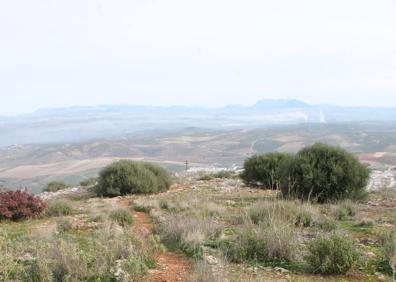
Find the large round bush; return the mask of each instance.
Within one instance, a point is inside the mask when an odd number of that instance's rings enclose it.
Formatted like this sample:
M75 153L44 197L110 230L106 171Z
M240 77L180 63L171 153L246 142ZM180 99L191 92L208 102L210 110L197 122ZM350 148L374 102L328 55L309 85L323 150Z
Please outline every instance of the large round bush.
M153 193L168 190L171 184L171 178L166 170L154 164L144 163L127 160L121 160L110 165L103 169L100 173L97 188L97 193L102 196L110 196L110 197L129 194L142 193Z
M255 155L248 159L244 163L244 171L241 176L244 181L247 185L260 185L270 189L279 189L282 181L281 181L284 174L283 172L288 163L292 161L293 156L285 153L280 153L277 152L273 153L269 153L262 155Z
M283 195L288 196L297 197L306 200L315 200L321 203L331 201L349 198L352 199L357 199L363 195L369 179L369 170L367 166L363 164L352 154L341 148L318 143L299 151L294 160L287 169L287 174L289 177L286 184L282 185Z

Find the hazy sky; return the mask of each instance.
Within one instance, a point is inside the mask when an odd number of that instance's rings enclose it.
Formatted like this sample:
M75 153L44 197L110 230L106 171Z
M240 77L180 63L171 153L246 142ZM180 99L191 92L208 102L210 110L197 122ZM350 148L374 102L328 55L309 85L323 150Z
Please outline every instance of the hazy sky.
M343 105L365 105L396 106L396 0L390 0L157 0L0 0L0 114L27 112L42 107L54 107L76 105L119 104L141 104L164 105L177 104L211 106L240 103L251 104L262 98L297 98L313 103L333 103Z

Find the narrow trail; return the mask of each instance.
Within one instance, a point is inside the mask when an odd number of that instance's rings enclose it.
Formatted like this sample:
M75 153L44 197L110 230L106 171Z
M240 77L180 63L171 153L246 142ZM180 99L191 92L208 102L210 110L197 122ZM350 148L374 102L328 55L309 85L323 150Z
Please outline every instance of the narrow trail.
M191 268L191 264L184 256L168 251L163 252L165 253L159 253L155 255L155 259L157 263L156 269L150 270L148 274L144 279L144 281L151 282L163 282L186 281L190 273ZM135 219L133 228L135 232L144 238L146 238L153 233L155 227L151 220L150 216L144 212L140 212L134 211L134 219ZM120 203L125 206L129 206L129 200L125 199L121 199Z

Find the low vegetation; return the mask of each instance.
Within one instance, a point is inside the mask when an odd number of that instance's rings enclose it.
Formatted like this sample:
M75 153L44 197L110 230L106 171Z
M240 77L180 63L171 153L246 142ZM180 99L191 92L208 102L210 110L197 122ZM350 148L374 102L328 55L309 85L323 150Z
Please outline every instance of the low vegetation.
M109 196L111 197L130 194L145 194L166 191L171 186L171 179L169 174L165 169L153 164L136 162L127 160L121 160L110 165L102 170L99 177L97 188L98 195L103 196Z
M270 153L254 156L246 160L244 164L244 172L240 175L247 185L258 185L270 189L278 189L282 190L283 196L290 198L299 198L308 201L316 201L322 203L347 199L362 199L366 194L365 189L367 185L369 177L369 170L367 166L363 164L352 154L341 148L318 143L300 150L295 156L283 153Z
M37 217L40 216L45 209L46 205L42 200L35 196L23 190L17 191L9 191L0 193L0 220L11 220L15 221L24 219Z
M48 202L48 206L46 210L46 215L51 217L55 217L72 215L75 211L75 210L72 203L71 202L64 199L59 199L55 200L52 200Z
M118 208L118 209L111 211L109 216L111 220L123 227L129 226L133 224L133 217L128 209Z
M43 190L43 192L55 192L66 189L70 187L69 185L61 181L51 181L53 182L49 182Z
M86 187L89 186L93 186L97 184L98 180L97 176L92 178L85 179L81 181L80 182L80 186Z
M99 175L96 195L113 197L105 198L90 194L50 199L45 203L25 191L0 193L0 253L0 281L146 281L149 268L155 268L159 253L164 251L163 243L170 251L182 254L196 264L189 281L270 281L274 280L309 281L342 279L368 281L387 280L396 268L396 211L396 194L390 191L367 194L369 201L353 201L364 194L363 184L366 180L366 168L342 149L316 144L293 156L272 153L264 158L255 158L254 169L275 170L272 161L283 163L277 168L276 177L268 173L260 178L249 178L255 173L245 172L244 181L254 186L241 187L239 180L224 179L235 176L227 173L212 175L207 181L194 177L181 180L168 193L155 193L168 190L172 180L166 170L156 165L123 160L106 167ZM351 176L360 177L358 181L349 182ZM299 178L300 173L307 173L307 179ZM30 219L13 224L10 220ZM257 166L257 159L267 164ZM301 159L301 168L295 163ZM284 167L287 174L281 171L279 167ZM133 194L124 198L116 197ZM353 172L344 172L348 168ZM343 187L334 187L337 183Z
M306 258L311 268L312 272L324 274L344 274L357 264L358 255L354 248L352 241L343 235L333 234L329 237L322 236L310 242L308 249L310 254Z
M244 163L244 170L241 177L247 185L258 185L268 189L281 189L282 178L284 177L284 170L292 160L294 156L284 153L268 153L263 155L255 155L248 159Z

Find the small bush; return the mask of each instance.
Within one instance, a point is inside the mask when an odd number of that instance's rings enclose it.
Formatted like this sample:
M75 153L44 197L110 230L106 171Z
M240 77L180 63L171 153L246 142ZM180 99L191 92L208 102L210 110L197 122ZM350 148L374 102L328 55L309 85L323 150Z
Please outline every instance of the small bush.
M123 227L132 225L134 220L133 217L129 211L125 209L116 209L110 213L110 219L114 221L120 225L120 226L124 226Z
M74 214L74 209L70 202L63 200L53 200L55 201L51 201L48 203L48 207L46 211L46 215L51 216L57 217L58 216L67 216L72 214L73 212Z
M352 242L344 236L334 234L329 237L320 237L310 242L308 249L310 254L306 258L307 263L311 266L313 273L317 273L329 275L334 274L344 274L357 264L358 254L354 250Z
M0 220L15 220L13 221L29 218L36 217L40 215L46 208L46 204L39 198L35 196L30 194L27 191L21 190L17 191L11 191L0 193Z
M110 165L102 170L99 177L97 188L97 194L101 196L115 196L139 193L153 193L168 190L171 184L171 178L165 169L155 165L147 163L142 163L126 160L121 160Z
M94 178L90 178L83 180L80 182L80 186L86 187L89 186L93 186L97 184L98 180L98 178L96 177Z
M60 190L63 190L69 188L69 185L61 181L51 181L53 182L49 182L43 190L43 192L56 192Z

